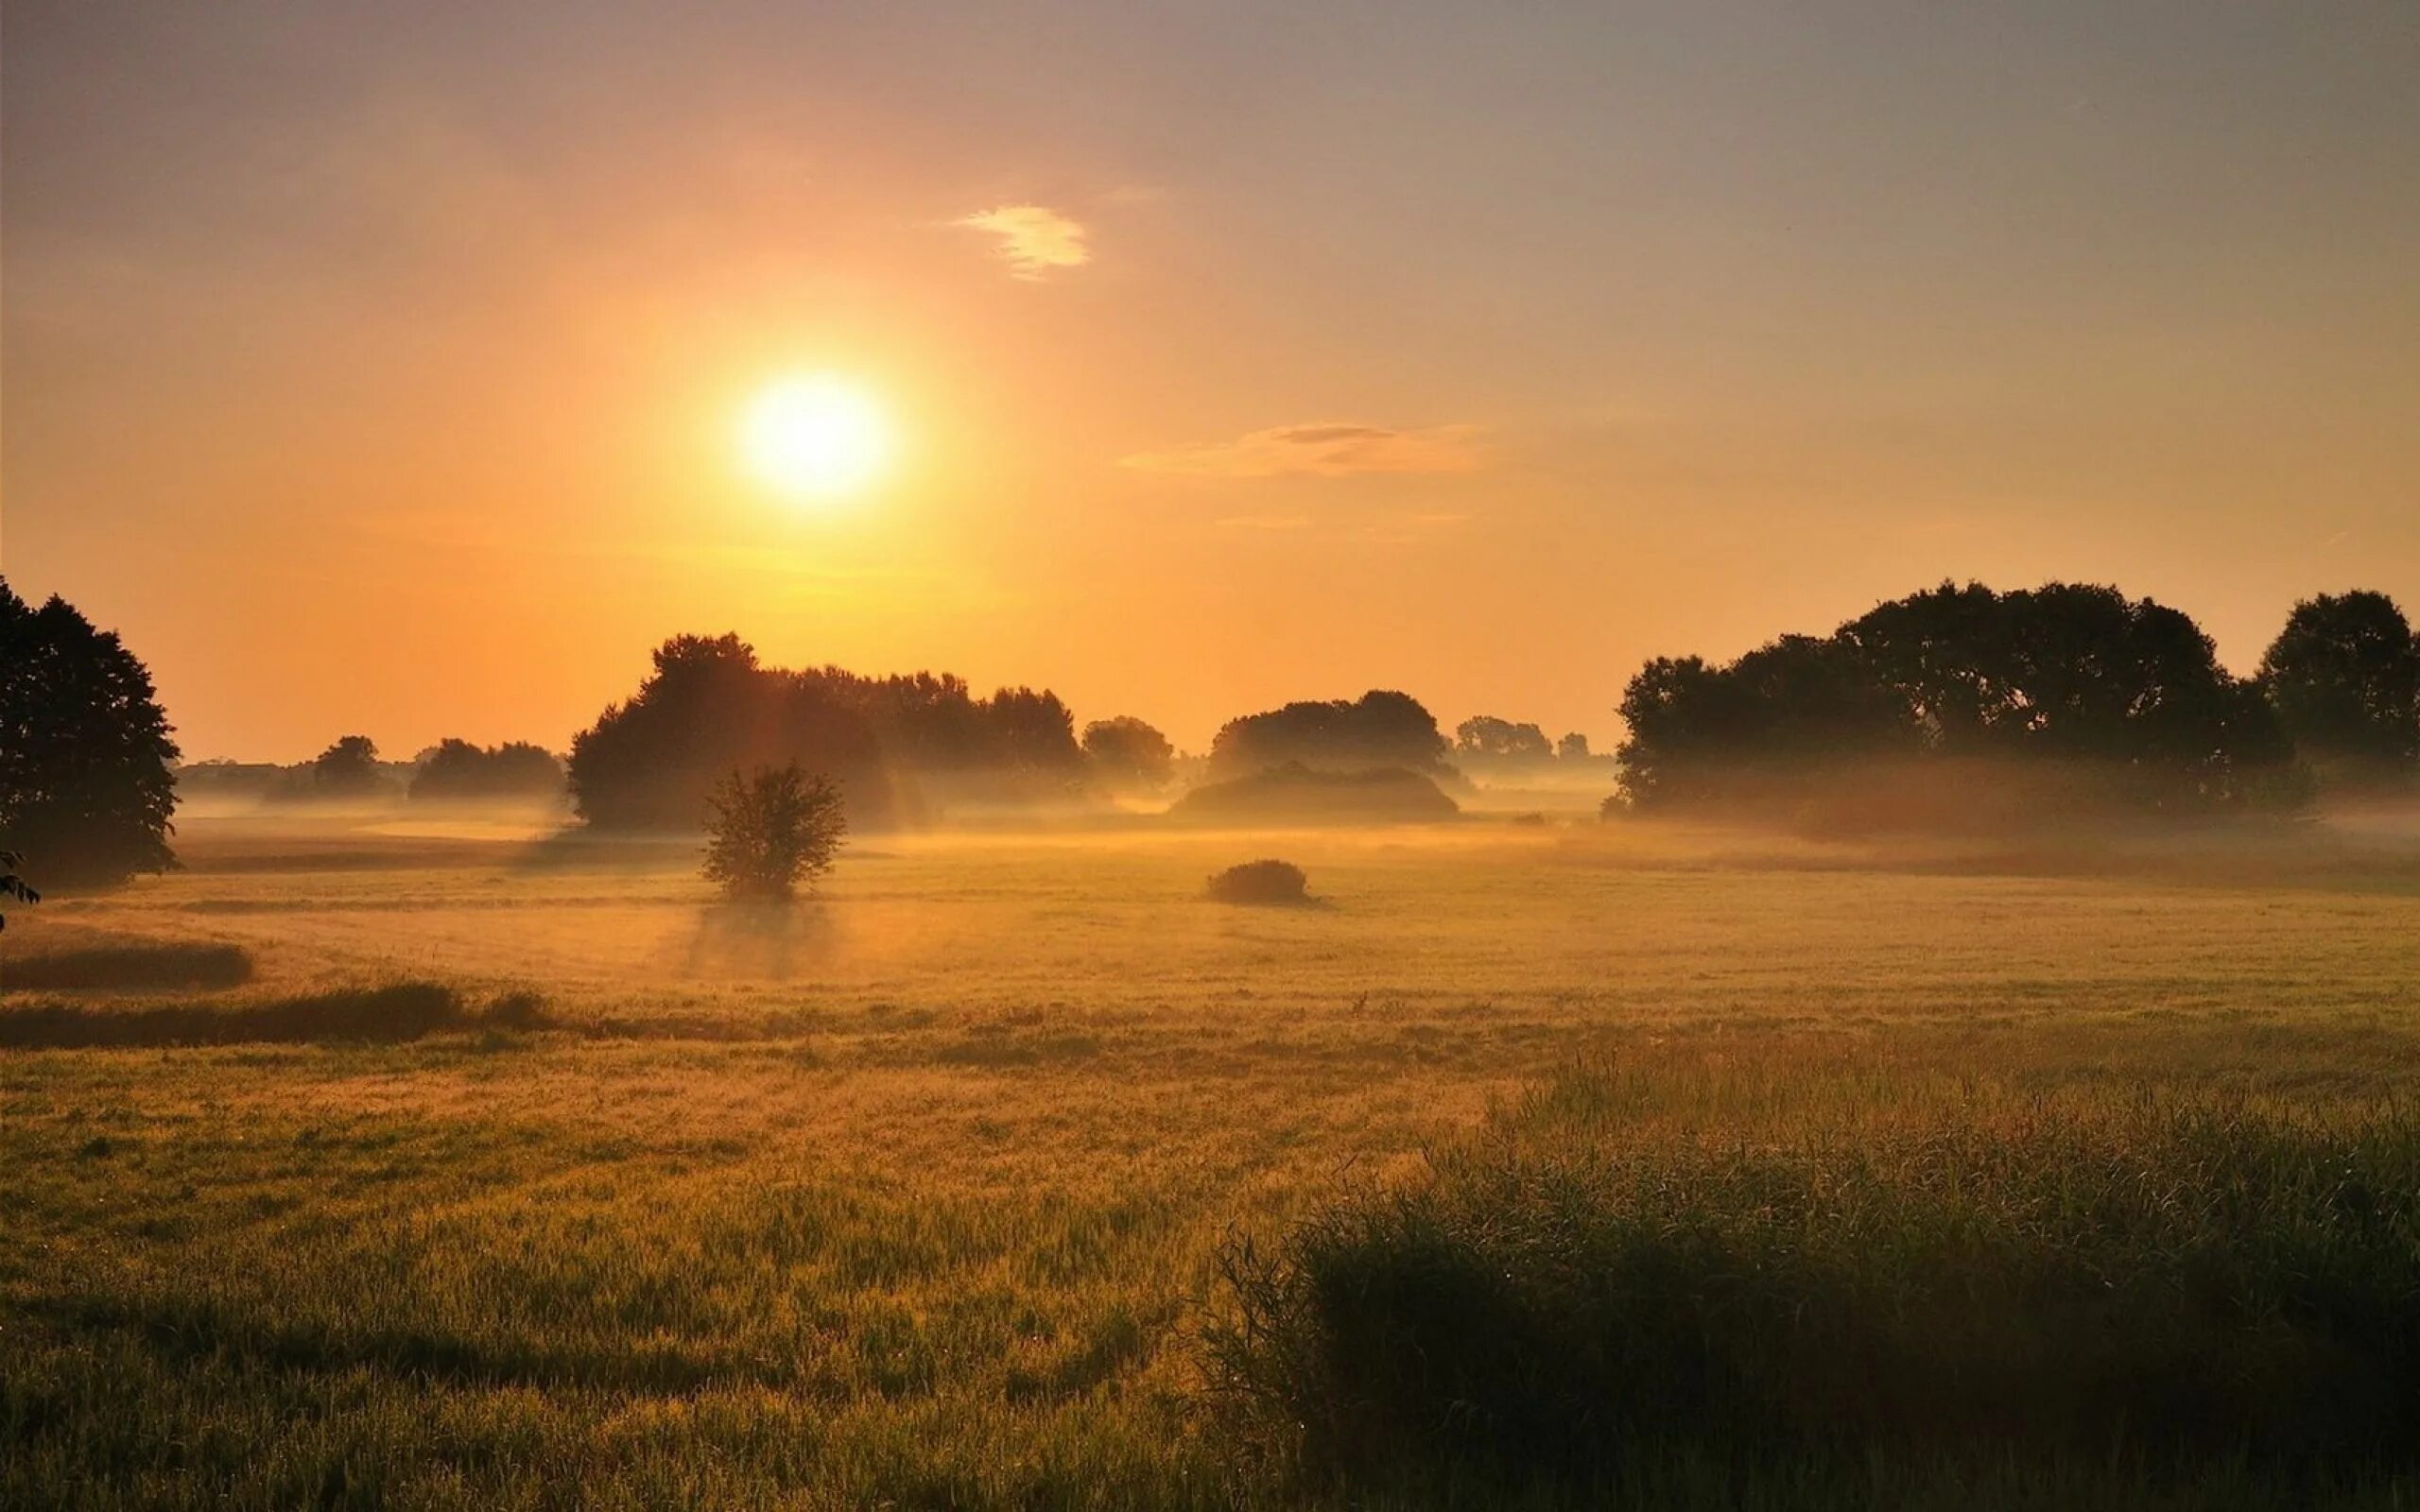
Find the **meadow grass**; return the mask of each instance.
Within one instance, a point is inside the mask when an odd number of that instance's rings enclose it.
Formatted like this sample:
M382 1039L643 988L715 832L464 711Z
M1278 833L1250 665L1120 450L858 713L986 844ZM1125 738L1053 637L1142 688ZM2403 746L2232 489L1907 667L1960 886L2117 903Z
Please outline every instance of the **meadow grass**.
M1203 875L1268 851L1267 837L1146 831L865 840L818 903L790 913L718 906L680 847L577 848L193 824L187 871L11 919L12 953L130 939L245 949L255 980L213 993L7 992L0 1013L255 1015L394 982L427 982L454 1005L412 1038L302 1032L187 1044L131 1030L116 1042L0 1052L0 1506L1160 1506L1428 1504L1463 1484L1326 1473L1237 1401L1216 1343L1248 1317L1221 1265L1244 1240L1277 1257L1347 1202L1430 1191L1465 1140L1643 1150L1789 1197L1834 1179L1816 1131L1900 1130L1855 1211L1894 1212L1927 1149L1984 1161L2034 1099L2093 1110L2115 1138L2135 1097L2234 1099L2341 1137L2420 1077L2420 872L2395 850L2104 856L2063 871L2051 858L1856 850L1687 832L1474 824L1428 833L1287 835L1329 907L1230 909L1201 900ZM2182 1480L2064 1449L1989 1460L1917 1440L1873 1464L1705 1453L1685 1444L1623 1469L1619 1492L1641 1505L2273 1504L2281 1458L2209 1453ZM2382 1505L2403 1489L2393 1464L2323 1443L2295 1494ZM1578 1060L1613 1055L1629 1090L1584 1117L1515 1101ZM1937 1249L1907 1249L1910 1305L1955 1310Z

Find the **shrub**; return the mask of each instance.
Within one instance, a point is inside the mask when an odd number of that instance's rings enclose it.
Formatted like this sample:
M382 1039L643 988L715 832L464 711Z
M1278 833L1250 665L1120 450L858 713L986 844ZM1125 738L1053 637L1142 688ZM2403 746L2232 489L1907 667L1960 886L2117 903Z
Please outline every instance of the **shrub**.
M2164 1473L2220 1464L2410 1468L2420 1446L2420 1120L2388 1106L2314 1119L2222 1100L1971 1092L1880 1101L1845 1112L1836 1086L1782 1118L1772 1086L1688 1088L1665 1126L1654 1122L1655 1089L1601 1070L1565 1077L1495 1118L1479 1137L1431 1152L1426 1177L1405 1190L1347 1193L1316 1211L1271 1248L1236 1241L1223 1257L1233 1316L1211 1333L1214 1378L1251 1430L1306 1470L1373 1492L1458 1487L1467 1500L1636 1484L1684 1462L1748 1477L1780 1458L1809 1467L2094 1463Z
M702 872L734 898L787 899L802 879L809 884L831 869L847 830L839 789L828 777L809 774L793 762L782 767L760 768L752 778L734 772L716 787L710 799L709 841Z
M1212 901L1239 904L1301 905L1312 902L1306 890L1307 875L1299 866L1277 859L1262 859L1228 868L1208 879L1207 895Z

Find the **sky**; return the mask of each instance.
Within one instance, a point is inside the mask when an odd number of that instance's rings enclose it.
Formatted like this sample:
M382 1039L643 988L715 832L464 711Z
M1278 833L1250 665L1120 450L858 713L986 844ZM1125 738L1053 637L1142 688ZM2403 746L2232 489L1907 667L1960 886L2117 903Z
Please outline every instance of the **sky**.
M1225 718L1288 700L1400 687L1452 723L1482 712L1614 740L1621 685L1650 655L1729 655L1943 579L2102 581L2187 609L2247 671L2297 597L2364 585L2420 608L2420 8L2403 0L2332 3L1693 4L714 4L9 0L0 23L0 571L26 597L63 593L147 659L189 758L298 759L352 731L403 756L443 736L567 744L675 632L737 630L767 661L1052 686L1086 719L1137 713L1197 749ZM890 416L893 466L860 494L802 506L743 467L737 428L754 395L801 373L845 375Z

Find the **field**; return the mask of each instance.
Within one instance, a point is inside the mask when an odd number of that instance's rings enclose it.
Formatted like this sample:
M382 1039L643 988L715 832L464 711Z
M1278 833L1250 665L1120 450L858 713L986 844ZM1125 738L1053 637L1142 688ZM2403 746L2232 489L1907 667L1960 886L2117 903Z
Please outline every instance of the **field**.
M2037 1127L2045 1107L2097 1127L2143 1096L2380 1136L2378 1160L2400 1160L2398 1101L2420 1090L2420 840L2380 825L2023 847L1848 845L1681 827L1482 819L1434 829L1261 835L1176 832L1145 821L860 840L815 904L789 913L716 903L682 846L589 843L510 827L223 818L182 826L183 871L11 917L0 983L0 1506L1192 1506L1485 1500L1476 1485L1381 1488L1316 1464L1236 1398L1236 1256L1279 1253L1298 1224L1429 1178L1578 1068L1622 1091L1620 1118L1696 1152L1707 1131L1824 1126L1857 1141L1918 1107L1942 1129ZM2009 1505L2166 1495L2157 1467L2001 1462L1858 1469L1840 1504L1972 1504L1979 1477ZM1207 872L1265 854L1300 862L1320 902L1304 908L1222 907L1201 897ZM1807 1486L1685 1470L1685 1457L1644 1504L1804 1504ZM2298 1498L2397 1504L2407 1467L2289 1466ZM2221 1463L2182 1482L2180 1505L2273 1499L2270 1469ZM372 1020L402 1002L426 1016L383 1032Z

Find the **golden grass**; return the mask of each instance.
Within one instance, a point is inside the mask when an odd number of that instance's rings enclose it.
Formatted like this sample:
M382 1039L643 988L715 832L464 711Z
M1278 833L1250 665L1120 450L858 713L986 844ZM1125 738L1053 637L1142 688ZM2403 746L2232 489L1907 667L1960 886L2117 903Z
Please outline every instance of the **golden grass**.
M258 979L210 1001L233 1008L406 977L440 980L475 998L535 987L562 1030L465 1029L415 1041L0 1052L0 1505L1219 1505L1281 1496L1203 1433L1198 1341L1226 1235L1275 1229L1341 1180L1391 1177L1512 1090L1589 1052L1745 1067L1870 1103L1912 1081L2242 1087L2298 1101L2403 1091L2420 1059L2420 868L2391 850L2197 850L2097 857L1859 850L1657 828L1469 825L1379 834L1170 834L1141 824L1069 833L866 839L846 854L821 902L787 916L717 906L683 849L375 834L300 822L189 825L186 871L12 919L8 950L55 950L101 936L247 948ZM1282 844L1328 908L1237 911L1201 901L1201 877Z

